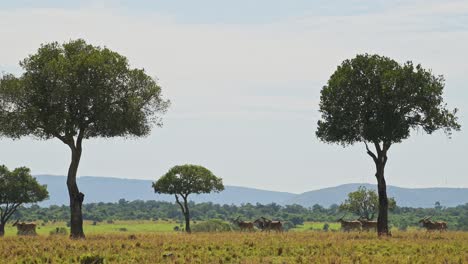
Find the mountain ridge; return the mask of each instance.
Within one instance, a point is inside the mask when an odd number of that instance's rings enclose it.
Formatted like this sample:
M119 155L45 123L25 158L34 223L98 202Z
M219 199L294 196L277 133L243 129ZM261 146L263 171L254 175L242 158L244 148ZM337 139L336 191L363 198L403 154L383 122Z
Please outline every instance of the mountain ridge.
M276 203L281 205L298 204L309 208L315 204L327 207L333 204L339 204L345 200L348 193L356 190L360 185L370 189L376 189L376 185L365 183L348 183L341 185L314 190L298 194L288 192L272 191L254 188L227 185L222 193L192 195L188 198L195 202L211 202L219 204L233 204L237 205L249 203L254 204L259 203L263 204ZM173 195L163 195L155 194L151 186L152 180L118 178L114 177L84 176L77 178L80 189L85 195L85 203L116 202L121 199L130 200L153 200L174 202ZM399 206L432 208L438 200L442 206L450 207L468 203L468 188L431 187L427 188L407 188L388 185L387 189L389 197L395 197ZM68 205L68 195L66 187L66 176L41 174L35 176L41 184L47 184L51 199L38 203L42 206L59 205Z

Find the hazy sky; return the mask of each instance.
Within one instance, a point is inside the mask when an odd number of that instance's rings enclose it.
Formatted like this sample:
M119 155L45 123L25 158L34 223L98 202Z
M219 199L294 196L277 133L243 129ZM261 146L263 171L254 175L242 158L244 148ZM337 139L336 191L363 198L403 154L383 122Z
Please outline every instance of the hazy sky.
M446 0L410 0L406 1L374 0L278 0L120 1L20 1L0 0L0 72L22 73L17 62L35 51L41 43L82 38L95 45L104 45L128 57L133 67L145 68L147 73L158 78L165 97L172 101L172 106L164 119L164 127L155 129L149 137L135 140L111 139L86 140L79 175L108 176L129 178L156 179L176 164L192 163L204 165L224 179L225 184L295 192L299 192L351 182L375 182L373 161L366 155L363 144L347 148L320 143L315 137L320 89L340 62L361 53L376 53L391 57L401 62L411 60L446 77L445 98L450 107L458 107L463 131L449 139L441 133L430 136L415 131L413 138L391 148L386 175L388 184L407 187L433 187L437 186L468 187L467 165L468 131L468 1ZM42 141L26 138L18 141L0 139L0 162L10 167L29 166L34 174L66 174L70 157L69 148L57 140Z

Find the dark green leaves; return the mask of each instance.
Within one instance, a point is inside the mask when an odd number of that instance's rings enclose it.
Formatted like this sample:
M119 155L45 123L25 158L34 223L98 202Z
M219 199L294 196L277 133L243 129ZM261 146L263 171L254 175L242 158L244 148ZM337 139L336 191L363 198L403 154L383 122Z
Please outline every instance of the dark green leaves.
M361 185L357 191L349 193L347 198L344 203L340 204L340 210L346 211L354 214L360 217L368 220L372 220L378 211L379 205L379 201L377 193L373 190L369 190ZM396 207L396 202L394 198L388 198L389 205L389 209L392 210Z
M207 169L201 166L193 165L183 165L179 166L176 166L171 169L157 181L153 183L153 187L156 193L175 194L179 194L185 196L192 194L210 193L211 191L218 192L224 190L222 179L215 176Z
M424 69L419 65L415 66L410 62L402 65L386 57L365 54L343 62L337 69L330 78L327 85L322 88L320 110L322 117L318 124L317 136L322 140L329 143L352 144L356 142L369 142L391 144L400 142L409 137L411 129L421 128L429 134L440 129L449 134L454 130L459 130L460 126L457 122L456 109L452 111L447 109L442 97L444 85L444 80L442 76L434 76L431 72Z
M81 132L83 138L98 137L131 136L144 136L149 134L152 124L161 125L161 115L167 110L169 103L161 97L161 89L153 78L149 77L143 70L130 68L127 59L119 54L108 49L90 45L82 40L75 40L61 45L56 42L42 45L36 54L31 55L20 63L25 72L19 77L5 75L0 81L0 123L4 128L2 132L5 136L16 137L31 135L45 139L57 137L68 141Z
M0 166L0 219L2 223L7 220L19 205L27 203L34 203L48 199L48 192L45 186L38 183L36 179L32 177L28 168L22 167L16 169L10 172L6 166Z

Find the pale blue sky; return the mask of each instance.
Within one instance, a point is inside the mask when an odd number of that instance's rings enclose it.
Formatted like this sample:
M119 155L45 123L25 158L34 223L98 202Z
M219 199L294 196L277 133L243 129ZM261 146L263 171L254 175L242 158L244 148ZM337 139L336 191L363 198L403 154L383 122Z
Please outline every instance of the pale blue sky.
M228 184L294 192L299 192L350 182L375 182L372 162L361 145L348 148L320 143L315 137L320 90L341 60L366 52L383 54L400 61L411 60L446 77L446 100L450 107L458 107L463 128L468 119L468 76L468 1L449 0L445 1L426 0L392 1L361 0L345 1L268 0L134 1L0 1L0 71L19 73L18 61L36 50L40 43L82 38L95 45L105 45L127 56L134 67L145 67L149 74L158 77L165 95L173 104L165 118L165 127L155 129L150 137L137 140L91 140L86 142L79 174L130 178L155 179L175 164L196 163L208 167ZM426 187L439 186L468 187L466 168L468 133L463 131L448 139L442 133L427 137L416 131L414 137L392 148L386 175L388 184L407 187ZM18 141L1 139L0 161L10 167L25 165L31 168L34 174L66 174L69 159L68 148L56 140L44 141L25 139Z

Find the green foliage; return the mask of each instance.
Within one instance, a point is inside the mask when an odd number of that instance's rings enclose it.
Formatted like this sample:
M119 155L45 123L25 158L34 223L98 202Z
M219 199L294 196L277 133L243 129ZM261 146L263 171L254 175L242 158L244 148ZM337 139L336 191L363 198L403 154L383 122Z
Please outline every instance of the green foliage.
M321 94L320 111L323 117L318 123L317 137L328 143L352 144L356 142L364 142L383 143L389 146L394 143L398 143L410 136L411 129L421 128L430 134L439 129L443 129L447 133L460 129L460 125L457 123L456 110L451 111L447 109L442 97L445 79L441 76L434 76L430 71L423 69L421 65L413 65L412 61L402 65L389 58L376 55L364 54L350 60L345 60L337 69L330 78L327 85L323 87Z
M222 232L231 231L232 229L230 225L230 224L218 219L213 219L206 221L195 224L192 227L192 231L195 232Z
M19 137L27 135L32 135L42 139L58 138L68 145L76 135L83 138L100 137L131 136L143 136L148 134L153 123L161 125L161 118L156 114L165 112L169 103L161 98L161 89L153 78L149 77L143 69L131 69L125 57L108 49L90 45L83 40L75 40L62 44L55 42L41 45L37 53L29 56L19 64L25 71L19 78L7 73L0 80L0 124L2 134L11 137Z
M327 223L326 222L323 226L322 230L326 232L328 232L330 228L330 225Z
M183 196L187 196L190 194L197 194L215 192L219 192L224 190L222 179L217 177L210 171L202 166L194 165L182 165L180 166L176 166L172 168L157 181L153 183L153 187L156 193L163 194L174 194Z
M270 219L292 222L296 216L300 216L305 220L304 225L308 222L321 222L314 229L322 229L324 223L328 222L332 228L338 218L343 217L343 212L337 210L338 205L333 205L320 211L315 211L310 208L306 208L299 205L290 205L282 206L275 204L264 204L224 205L209 203L196 203L190 202L192 220L203 221L214 219L231 219L241 216L244 221L252 221L263 216ZM164 231L172 231L174 226L184 218L178 205L173 203L156 201L131 201L124 204L114 203L92 203L83 205L83 211L84 219L92 222L95 218L112 219L119 221L137 221L150 220L155 218L162 219L173 219L174 223L168 223L164 227ZM454 207L450 207L439 210L432 208L421 208L395 207L390 216L390 221L393 226L398 227L405 225L409 227L417 227L420 219L427 216L434 215L433 220L438 221L447 221L449 229L455 230L468 229L468 204ZM35 205L28 207L20 207L12 217L24 221L36 221L48 219L50 223L46 226L53 226L55 221L63 221L69 219L70 212L67 206L60 206L41 207ZM134 232L128 225L108 224L103 223L96 226L86 226L89 232L99 231L103 229L116 230L120 227L125 227ZM351 213L348 218L357 218L361 215ZM144 230L152 230L149 223ZM301 224L295 227L300 228Z
M32 177L28 168L24 167L17 168L10 172L6 166L0 166L0 224L4 225L15 212L19 206L23 204L34 203L42 201L48 198L48 192L45 185L40 185L34 177Z
M372 220L378 211L379 205L379 201L378 197L377 192L373 190L368 190L366 187L360 186L357 191L349 193L347 198L344 203L340 204L340 209L351 213L357 215L363 219ZM392 211L396 206L396 202L394 198L388 198L389 210Z
M64 235L64 236L68 235L68 229L64 227L56 227L56 229L49 231L49 235Z

